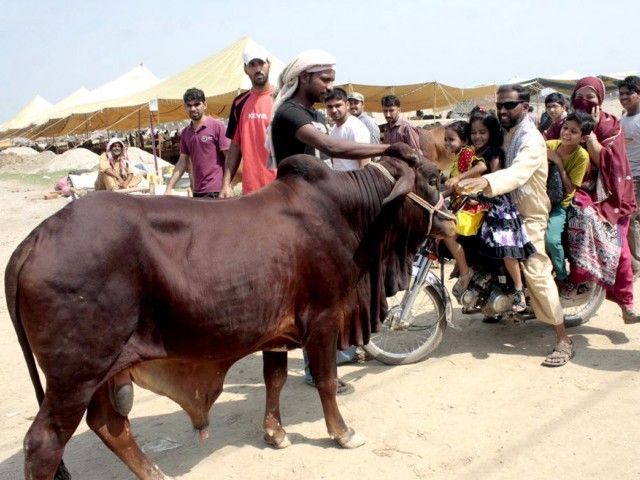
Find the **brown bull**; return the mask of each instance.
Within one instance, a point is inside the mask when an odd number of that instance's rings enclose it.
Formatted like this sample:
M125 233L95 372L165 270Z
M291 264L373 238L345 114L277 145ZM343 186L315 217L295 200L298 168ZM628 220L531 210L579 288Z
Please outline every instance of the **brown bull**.
M188 414L194 427L204 435L211 406L221 392L226 372L235 361L256 351L264 351L264 373L267 392L264 421L265 439L279 448L289 443L280 419L279 396L287 375L287 349L306 346L330 437L343 447L356 447L364 442L343 421L336 402L335 348L366 344L386 314L386 297L405 285L413 256L426 234L452 235L453 224L444 211L431 215L439 201L437 169L430 163L385 157L381 162L387 171L372 167L349 173L334 173L310 156L291 156L280 165L277 181L260 191L240 199L212 202L168 197L144 198L111 193L94 193L71 204L40 224L13 253L5 273L7 302L41 406L24 440L26 478L37 480L69 477L62 461L63 449L86 411L88 425L140 479L161 479L165 476L137 446L127 416L131 403L119 396L132 382L175 400ZM34 355L46 379L46 392L40 385Z
M441 126L438 126L427 130L423 128L419 129L419 133L420 149L424 157L433 161L440 170L448 173L451 167L452 157L450 153L445 149L444 140L444 133L445 127Z

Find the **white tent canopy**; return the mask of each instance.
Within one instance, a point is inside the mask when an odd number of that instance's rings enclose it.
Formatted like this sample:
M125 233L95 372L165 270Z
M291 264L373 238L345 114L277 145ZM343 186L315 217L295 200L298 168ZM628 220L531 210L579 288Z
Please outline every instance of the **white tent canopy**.
M35 119L51 108L52 104L39 95L37 95L11 119L2 125L2 132L7 131L25 128L34 123Z
M161 81L142 63L126 73L92 90L82 87L53 106L47 102L48 107L39 110L38 114L31 115L28 122L23 122L18 126L13 123L7 122L0 131L9 133L20 129L27 129L32 126L42 125L51 120L66 118L81 109L83 105L94 104L98 102L107 102L125 95L131 95L154 86ZM28 135L29 129L25 132L19 134Z

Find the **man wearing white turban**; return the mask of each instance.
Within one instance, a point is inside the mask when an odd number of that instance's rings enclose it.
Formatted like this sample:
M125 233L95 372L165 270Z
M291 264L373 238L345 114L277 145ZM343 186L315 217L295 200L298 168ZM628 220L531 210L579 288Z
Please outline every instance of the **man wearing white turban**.
M324 100L325 95L331 90L335 77L335 58L330 54L321 50L308 50L299 54L283 71L279 79L279 91L274 104L274 114L268 138L271 155L270 163L273 167L288 156L304 153L321 158L321 152L331 157L345 158L358 160L383 155L390 146L386 144L363 144L330 137L322 114L314 109L313 105Z
M407 145L401 144L396 145L359 143L330 136L325 122L324 115L313 108L314 103L323 102L327 94L331 91L335 76L335 58L330 54L321 50L308 50L299 54L282 72L279 79L279 91L274 103L273 115L267 140L270 153L270 167L275 168L283 159L296 154L308 154L322 159L322 153L330 157L358 160L388 154L400 157L413 155L413 151ZM355 359L355 349L337 353L337 364ZM337 394L348 393L350 390L342 380L338 379ZM305 378L308 384L314 384L305 355Z

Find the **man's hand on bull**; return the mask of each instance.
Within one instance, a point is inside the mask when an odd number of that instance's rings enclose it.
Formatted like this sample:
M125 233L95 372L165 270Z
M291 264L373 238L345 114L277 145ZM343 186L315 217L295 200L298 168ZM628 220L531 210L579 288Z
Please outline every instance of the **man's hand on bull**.
M482 192L489 186L489 182L487 181L485 177L480 177L476 178L469 178L461 180L456 184L455 189L458 194L462 195Z
M392 156L398 158L409 161L413 160L414 161L418 160L419 157L417 151L411 147L407 144L402 142L397 142L392 144L385 150L384 155L388 156Z

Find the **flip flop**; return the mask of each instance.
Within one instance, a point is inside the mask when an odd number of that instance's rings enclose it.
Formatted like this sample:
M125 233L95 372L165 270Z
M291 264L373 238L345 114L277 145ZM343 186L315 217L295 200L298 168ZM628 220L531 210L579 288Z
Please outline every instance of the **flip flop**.
M553 350L545 359L542 363L543 366L550 367L557 367L565 365L575 354L575 347L572 341L562 340L555 346Z

